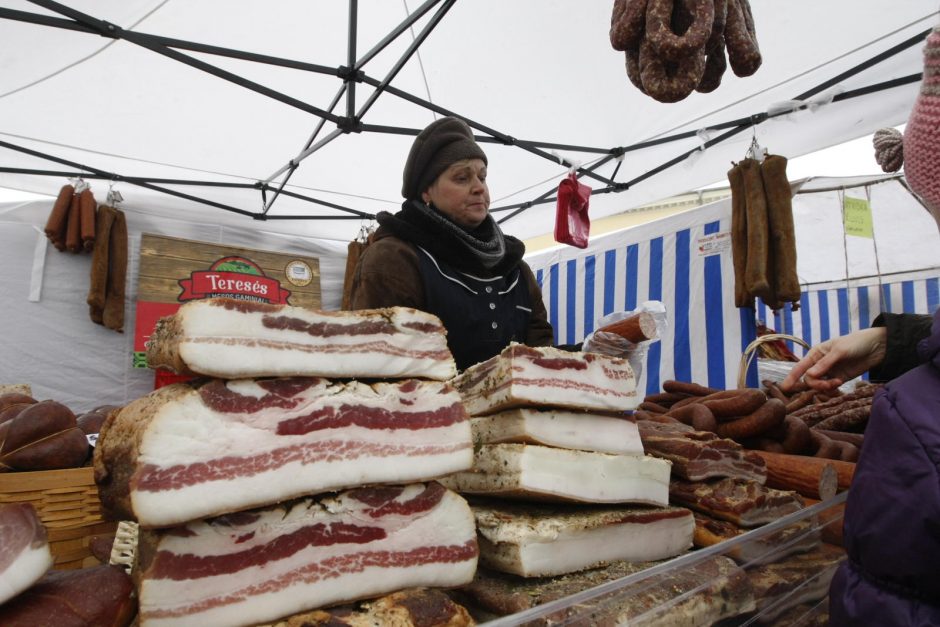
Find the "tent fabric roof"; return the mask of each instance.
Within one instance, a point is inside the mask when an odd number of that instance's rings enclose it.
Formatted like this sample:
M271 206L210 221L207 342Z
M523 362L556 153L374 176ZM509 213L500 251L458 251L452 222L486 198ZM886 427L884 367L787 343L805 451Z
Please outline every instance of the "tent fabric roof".
M0 0L0 154L0 186L54 195L68 174L97 171L118 175L125 209L212 219L221 209L127 183L127 177L207 182L200 186L160 183L160 187L257 215L273 195L255 188L260 180L278 186L284 169L311 140L328 142L300 162L284 189L328 204L281 196L269 207L265 229L349 241L359 232L363 216L398 207L401 170L413 133L433 120L432 107L468 118L481 140L495 136L539 143L528 148L487 141L493 208L505 231L523 239L552 231L554 202L539 203L517 213L514 206L548 196L572 163L597 192L611 187L583 170L602 158L608 160L592 174L630 187L618 193L594 193L590 214L602 217L723 179L731 161L742 158L753 137L773 153L794 157L905 122L916 94L922 63L920 38L938 21L935 1L913 0L888 5L874 0L752 2L764 64L754 76L740 79L727 72L719 89L668 106L642 95L626 79L622 54L611 49L607 34L612 3L535 0L416 1L282 2L272 5L239 0L174 3L163 0L72 0L65 6L48 1ZM294 68L212 54L206 45L296 61ZM161 40L143 34L203 44L198 52L181 43L167 54L192 58L193 66L152 50ZM367 79L344 92L340 69L358 58ZM335 121L361 111L365 132L343 132ZM684 139L627 150L621 162L610 151L685 133ZM101 37L86 24L116 25L123 38ZM201 62L230 73L230 81L199 68ZM704 142L730 131L737 133L699 152ZM19 12L48 17L47 24L29 23ZM280 99L246 88L247 81L273 91ZM36 176L23 170L61 171L61 176ZM372 99L376 84L388 80L389 89ZM403 32L384 47L379 46L396 28ZM409 14L420 15L409 28L401 27ZM892 81L894 86L869 93L865 90ZM802 104L802 110L766 117ZM92 187L103 201L104 183ZM677 164L651 175L671 160Z

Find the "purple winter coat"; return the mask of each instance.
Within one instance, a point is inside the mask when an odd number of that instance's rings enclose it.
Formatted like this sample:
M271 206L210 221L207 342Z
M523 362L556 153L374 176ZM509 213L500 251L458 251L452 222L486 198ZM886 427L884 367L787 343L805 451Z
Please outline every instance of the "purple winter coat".
M933 316L931 335L918 345L918 351L925 362L888 383L875 397L869 422L865 432L865 444L857 465L845 512L844 539L848 559L838 569L830 587L830 625L903 626L940 625L940 313L939 309Z

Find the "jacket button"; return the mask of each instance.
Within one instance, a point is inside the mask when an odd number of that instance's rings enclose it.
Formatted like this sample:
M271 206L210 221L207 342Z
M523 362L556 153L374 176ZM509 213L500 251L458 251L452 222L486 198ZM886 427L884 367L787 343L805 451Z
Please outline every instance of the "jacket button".
M496 308L496 304L491 302L490 304L489 302L489 307L492 311L493 310Z
M498 327L498 323L494 321L491 324L492 329L497 329Z
M493 290L494 289L490 286L486 286L485 289L486 293L491 293Z

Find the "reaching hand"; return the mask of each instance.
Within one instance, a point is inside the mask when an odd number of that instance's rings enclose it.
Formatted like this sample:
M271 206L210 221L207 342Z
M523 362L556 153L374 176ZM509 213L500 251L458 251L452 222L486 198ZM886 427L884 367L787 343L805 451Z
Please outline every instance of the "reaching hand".
M885 327L875 327L854 332L848 335L835 338L814 346L804 358L796 364L780 386L785 391L789 390L803 377L804 382L812 388L821 391L832 390L883 361L885 355L887 333Z

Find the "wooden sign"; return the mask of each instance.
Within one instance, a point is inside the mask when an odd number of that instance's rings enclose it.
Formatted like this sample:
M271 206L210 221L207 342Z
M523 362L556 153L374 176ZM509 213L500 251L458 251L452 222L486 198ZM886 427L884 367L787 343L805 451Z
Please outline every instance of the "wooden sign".
M265 303L277 303L319 309L321 304L319 261L315 258L147 234L143 234L141 241L134 346L134 367L147 368L145 355L147 343L158 319L173 314L185 301L217 297L226 297Z

